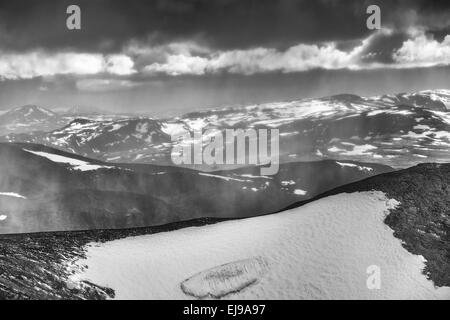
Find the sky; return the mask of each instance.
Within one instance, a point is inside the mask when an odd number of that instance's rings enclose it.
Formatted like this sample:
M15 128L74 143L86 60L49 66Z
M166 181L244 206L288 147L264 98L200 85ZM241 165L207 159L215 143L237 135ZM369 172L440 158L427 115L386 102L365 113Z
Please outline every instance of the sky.
M36 104L50 108L63 108L77 106L97 108L117 112L144 112L154 116L172 116L199 109L326 96L341 93L372 95L438 88L450 88L450 2L427 0L392 0L380 1L350 0L128 0L72 0L0 1L0 110L27 104ZM68 6L74 4L81 8L81 30L69 30L66 25ZM366 12L368 5L378 5L381 10L381 30L369 30L365 23L370 15Z

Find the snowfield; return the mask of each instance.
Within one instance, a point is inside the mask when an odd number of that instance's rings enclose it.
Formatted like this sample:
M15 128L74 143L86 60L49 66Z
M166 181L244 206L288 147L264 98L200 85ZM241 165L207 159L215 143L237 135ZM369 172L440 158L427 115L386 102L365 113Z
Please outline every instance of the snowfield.
M26 197L17 193L13 192L0 192L0 196L5 196L19 198L23 199L27 199Z
M294 192L294 194L299 195L306 195L307 193L307 191L300 189L295 189Z
M23 149L24 151L43 157L48 159L54 162L67 164L71 166L74 170L87 171L95 170L103 168L107 168L108 169L113 168L115 167L109 166L105 166L93 164L91 164L85 161L80 160L59 155L49 153L45 152L28 150L27 149Z
M357 170L364 171L373 171L373 168L368 167L364 166L360 166L352 163L348 163L340 162L336 161L336 163L340 165L342 167L355 167L359 169Z
M388 199L383 192L373 191L331 196L282 213L242 220L229 221L216 224L117 240L101 244L91 243L87 249L87 258L75 262L77 272L71 277L70 281L88 280L98 285L106 286L115 290L117 299L189 299L196 298L260 299L450 299L450 287L436 288L421 272L424 267L424 258L410 253L402 247L401 241L393 236L393 231L383 221L388 212L398 204L396 200ZM371 276L368 271L373 270L375 265L380 268L380 289L369 289L367 284Z

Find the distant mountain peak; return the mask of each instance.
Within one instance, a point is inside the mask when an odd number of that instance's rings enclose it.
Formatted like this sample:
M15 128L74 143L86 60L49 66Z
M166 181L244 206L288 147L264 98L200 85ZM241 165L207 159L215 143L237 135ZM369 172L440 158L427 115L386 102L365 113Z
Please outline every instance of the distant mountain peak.
M31 104L28 105L20 106L12 109L5 114L22 114L26 116L38 114L45 115L48 117L52 117L57 115L55 112L39 106Z
M58 118L57 114L45 108L34 105L25 105L18 107L14 108L0 115L0 125L8 126L8 128L13 128L13 132L14 131L13 127L22 128L31 126L37 124L44 124L52 121Z

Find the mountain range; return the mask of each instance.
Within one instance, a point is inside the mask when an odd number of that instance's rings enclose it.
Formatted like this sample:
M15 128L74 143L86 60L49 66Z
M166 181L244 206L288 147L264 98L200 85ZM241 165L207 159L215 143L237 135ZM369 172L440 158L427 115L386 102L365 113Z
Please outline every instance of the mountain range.
M28 113L27 106L0 116L0 123L8 123L9 133L4 135L0 140L6 142L21 142L41 144L94 159L111 162L147 163L172 166L170 155L175 142L171 140L171 134L183 132L191 133L198 129L218 131L241 128L270 129L277 128L280 132L280 161L284 163L294 161L314 161L327 159L377 162L397 168L407 167L422 162L447 162L450 158L450 90L430 90L409 94L386 95L369 98L346 94L317 99L311 99L193 112L172 119L154 119L143 116L137 117L91 114L83 113L83 119L73 112L71 116L56 116L50 111L43 116L41 112L36 112L36 118L22 115ZM54 130L31 131L35 124L41 122ZM218 170L217 166L202 165L190 167L208 171ZM202 145L206 141L196 141Z

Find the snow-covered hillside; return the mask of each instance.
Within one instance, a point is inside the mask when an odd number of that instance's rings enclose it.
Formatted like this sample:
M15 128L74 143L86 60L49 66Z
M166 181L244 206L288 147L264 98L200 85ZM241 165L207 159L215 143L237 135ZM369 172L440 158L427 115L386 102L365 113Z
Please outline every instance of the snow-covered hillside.
M78 272L70 278L75 287L82 279L114 289L117 299L177 299L221 297L231 299L373 299L450 299L450 287L436 288L422 273L424 258L409 253L393 235L393 231L383 221L388 211L400 204L379 191L334 195L282 213L243 220L231 221L200 227L193 227L170 232L127 238L100 244L91 242L87 251L87 258L66 266ZM381 284L379 289L368 289L367 282L373 266L379 267Z

